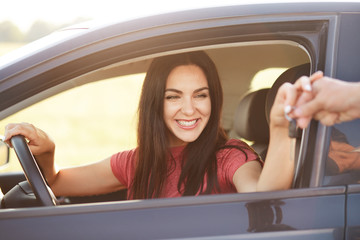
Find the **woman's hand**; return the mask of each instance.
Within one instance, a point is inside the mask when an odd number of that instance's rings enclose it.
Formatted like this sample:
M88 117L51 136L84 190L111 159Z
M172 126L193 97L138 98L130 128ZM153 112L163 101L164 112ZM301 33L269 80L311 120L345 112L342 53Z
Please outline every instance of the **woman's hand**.
M28 141L28 145L34 156L40 155L46 153L54 152L55 148L55 144L47 134L43 131L28 123L10 123L5 128L5 141L10 147L11 145L10 139L14 136L19 135L24 136Z
M19 123L17 124L8 124L5 129L5 142L10 145L10 140L12 136L19 135L23 135L28 140L28 144L48 183L56 196L84 196L100 194L112 192L125 188L119 181L112 172L110 161L110 157L101 161L77 167L60 169L56 168L54 161L55 145L52 139L43 131L28 123Z
M297 80L294 84L288 83L284 83L279 89L276 96L270 115L270 128L288 128L289 123L285 116L286 111L290 117L294 117L292 110L297 108L300 105L309 101L314 98L313 97L311 82L315 81L323 76L322 72L316 72L310 77L302 77ZM309 118L304 118L306 121Z
M10 146L11 146L10 140L13 136L20 135L24 136L27 139L29 147L47 180L50 182L56 177L56 172L54 162L55 144L51 138L43 131L37 128L31 124L25 123L10 123L5 128L5 137L4 141Z
M270 114L270 140L267 155L264 166L257 183L256 191L265 191L282 190L290 188L291 186L294 174L294 140L290 139L288 135L289 122L285 116L285 111L289 117L293 118L292 110L297 106L297 103L305 102L313 97L310 78L305 77L299 79L295 84L285 83L280 87L275 98ZM318 77L322 76L322 73L318 73L313 77Z

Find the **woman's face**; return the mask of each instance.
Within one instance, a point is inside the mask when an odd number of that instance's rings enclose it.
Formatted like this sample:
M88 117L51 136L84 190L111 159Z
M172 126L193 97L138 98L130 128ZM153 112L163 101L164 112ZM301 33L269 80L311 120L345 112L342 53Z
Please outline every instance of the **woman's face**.
M211 112L211 104L208 85L206 77L201 68L195 65L183 65L175 68L171 71L167 79L164 97L164 121L170 133L170 146L176 146L183 145L196 140L204 129L209 120Z

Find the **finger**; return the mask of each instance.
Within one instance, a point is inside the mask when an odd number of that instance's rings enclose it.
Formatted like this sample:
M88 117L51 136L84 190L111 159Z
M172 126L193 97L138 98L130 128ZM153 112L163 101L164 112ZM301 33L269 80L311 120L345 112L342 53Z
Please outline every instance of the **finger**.
M296 100L298 93L294 85L290 83L287 82L282 85L279 89L276 96L270 115L270 122L271 122L273 126L284 127L288 127L289 123L290 122L286 119L286 115L290 115L289 114L292 110L296 102Z
M302 129L306 128L309 124L311 120L311 117L300 117L302 118L297 118L297 126L301 128Z
M295 88L300 91L310 91L312 90L310 78L306 76L303 76L299 78L294 84Z
M294 106L296 102L298 95L296 88L293 84L286 82L288 83L284 83L279 89L277 96L278 101L283 102L283 103L285 106L286 107L290 106Z
M30 124L26 123L20 123L18 124L8 124L5 128L5 142L11 146L11 144L10 140L13 136L20 135L21 135L30 140L34 138L34 126Z
M322 101L318 101L316 97L313 100L299 104L295 110L293 112L294 116L298 118L310 117L312 116L319 111L319 110L324 108L322 103L320 102Z
M300 106L308 102L314 98L314 96L311 85L310 84L310 79L306 77L299 79L297 89L302 88L298 91L300 91L300 95L297 100L296 105L296 107Z
M311 78L309 78L311 83L312 83L317 80L323 78L323 73L322 71L318 71L314 73L309 77Z
M314 118L320 121L323 125L327 126L331 126L335 124L338 120L339 116L337 113L334 113L326 111L319 111L319 112L315 114Z
M314 96L312 90L311 82L310 78L306 76L302 76L296 81L294 85L298 92L298 95L297 100L295 106L296 108L302 105L303 104L308 102L313 99ZM306 120L302 120L299 122L303 122L302 128L303 127L307 126L309 121L308 116ZM292 113L292 117L297 118L299 117L293 114Z
M297 90L301 91L310 92L312 91L311 82L310 78L306 76L303 76L299 78L294 84Z
M338 112L339 116L336 122L337 123L339 123L353 120L354 118L354 116L353 116L347 112L339 112L339 114Z
M12 123L8 124L5 127L4 140L3 140L8 146L12 148L13 147L10 141L10 139L11 139L13 135L13 131L12 130L15 126L15 124L10 124Z

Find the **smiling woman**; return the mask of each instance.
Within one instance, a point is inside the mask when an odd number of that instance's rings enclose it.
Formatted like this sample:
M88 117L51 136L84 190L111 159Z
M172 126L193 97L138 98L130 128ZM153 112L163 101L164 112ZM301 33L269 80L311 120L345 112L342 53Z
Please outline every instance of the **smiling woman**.
M220 124L223 94L220 81L215 64L204 51L194 51L154 58L147 72L143 85L139 104L138 143L136 149L120 152L93 164L70 168L58 169L54 163L55 145L49 135L30 124L24 123L6 125L5 140L9 143L12 136L23 135L29 140L28 144L54 193L58 196L82 196L107 193L126 188L128 192L128 199L140 199L183 196L205 194L277 190L289 187L292 179L293 167L293 160L288 160L291 141L287 135L287 123L282 110L288 100L283 93L277 97L271 115L272 123L270 128L272 132L266 166L262 172L259 156L241 140L229 140ZM272 147L275 141L281 144L284 148ZM287 172L281 176L272 174L277 171ZM189 122L195 122L190 127ZM96 179L102 179L101 183Z

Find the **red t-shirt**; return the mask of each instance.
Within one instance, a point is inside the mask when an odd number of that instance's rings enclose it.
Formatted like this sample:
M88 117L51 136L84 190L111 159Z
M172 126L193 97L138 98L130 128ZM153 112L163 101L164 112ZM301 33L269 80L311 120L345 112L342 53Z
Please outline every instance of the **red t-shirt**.
M246 162L255 160L260 161L258 156L247 144L240 140L231 139L227 143L227 145L240 145L247 155L247 159L243 152L235 148L228 148L222 149L217 153L218 169L217 176L218 174L218 182L220 187L221 193L235 193L236 189L233 183L233 176L237 169ZM129 190L135 171L135 149L132 150L120 152L111 156L111 166L114 176ZM177 187L181 171L181 153L185 146L171 148L171 152L175 160L175 169L170 174L166 182L165 183L163 192L161 196L165 198L172 197L179 197L182 195L178 191ZM205 182L204 190L206 187L206 180Z

